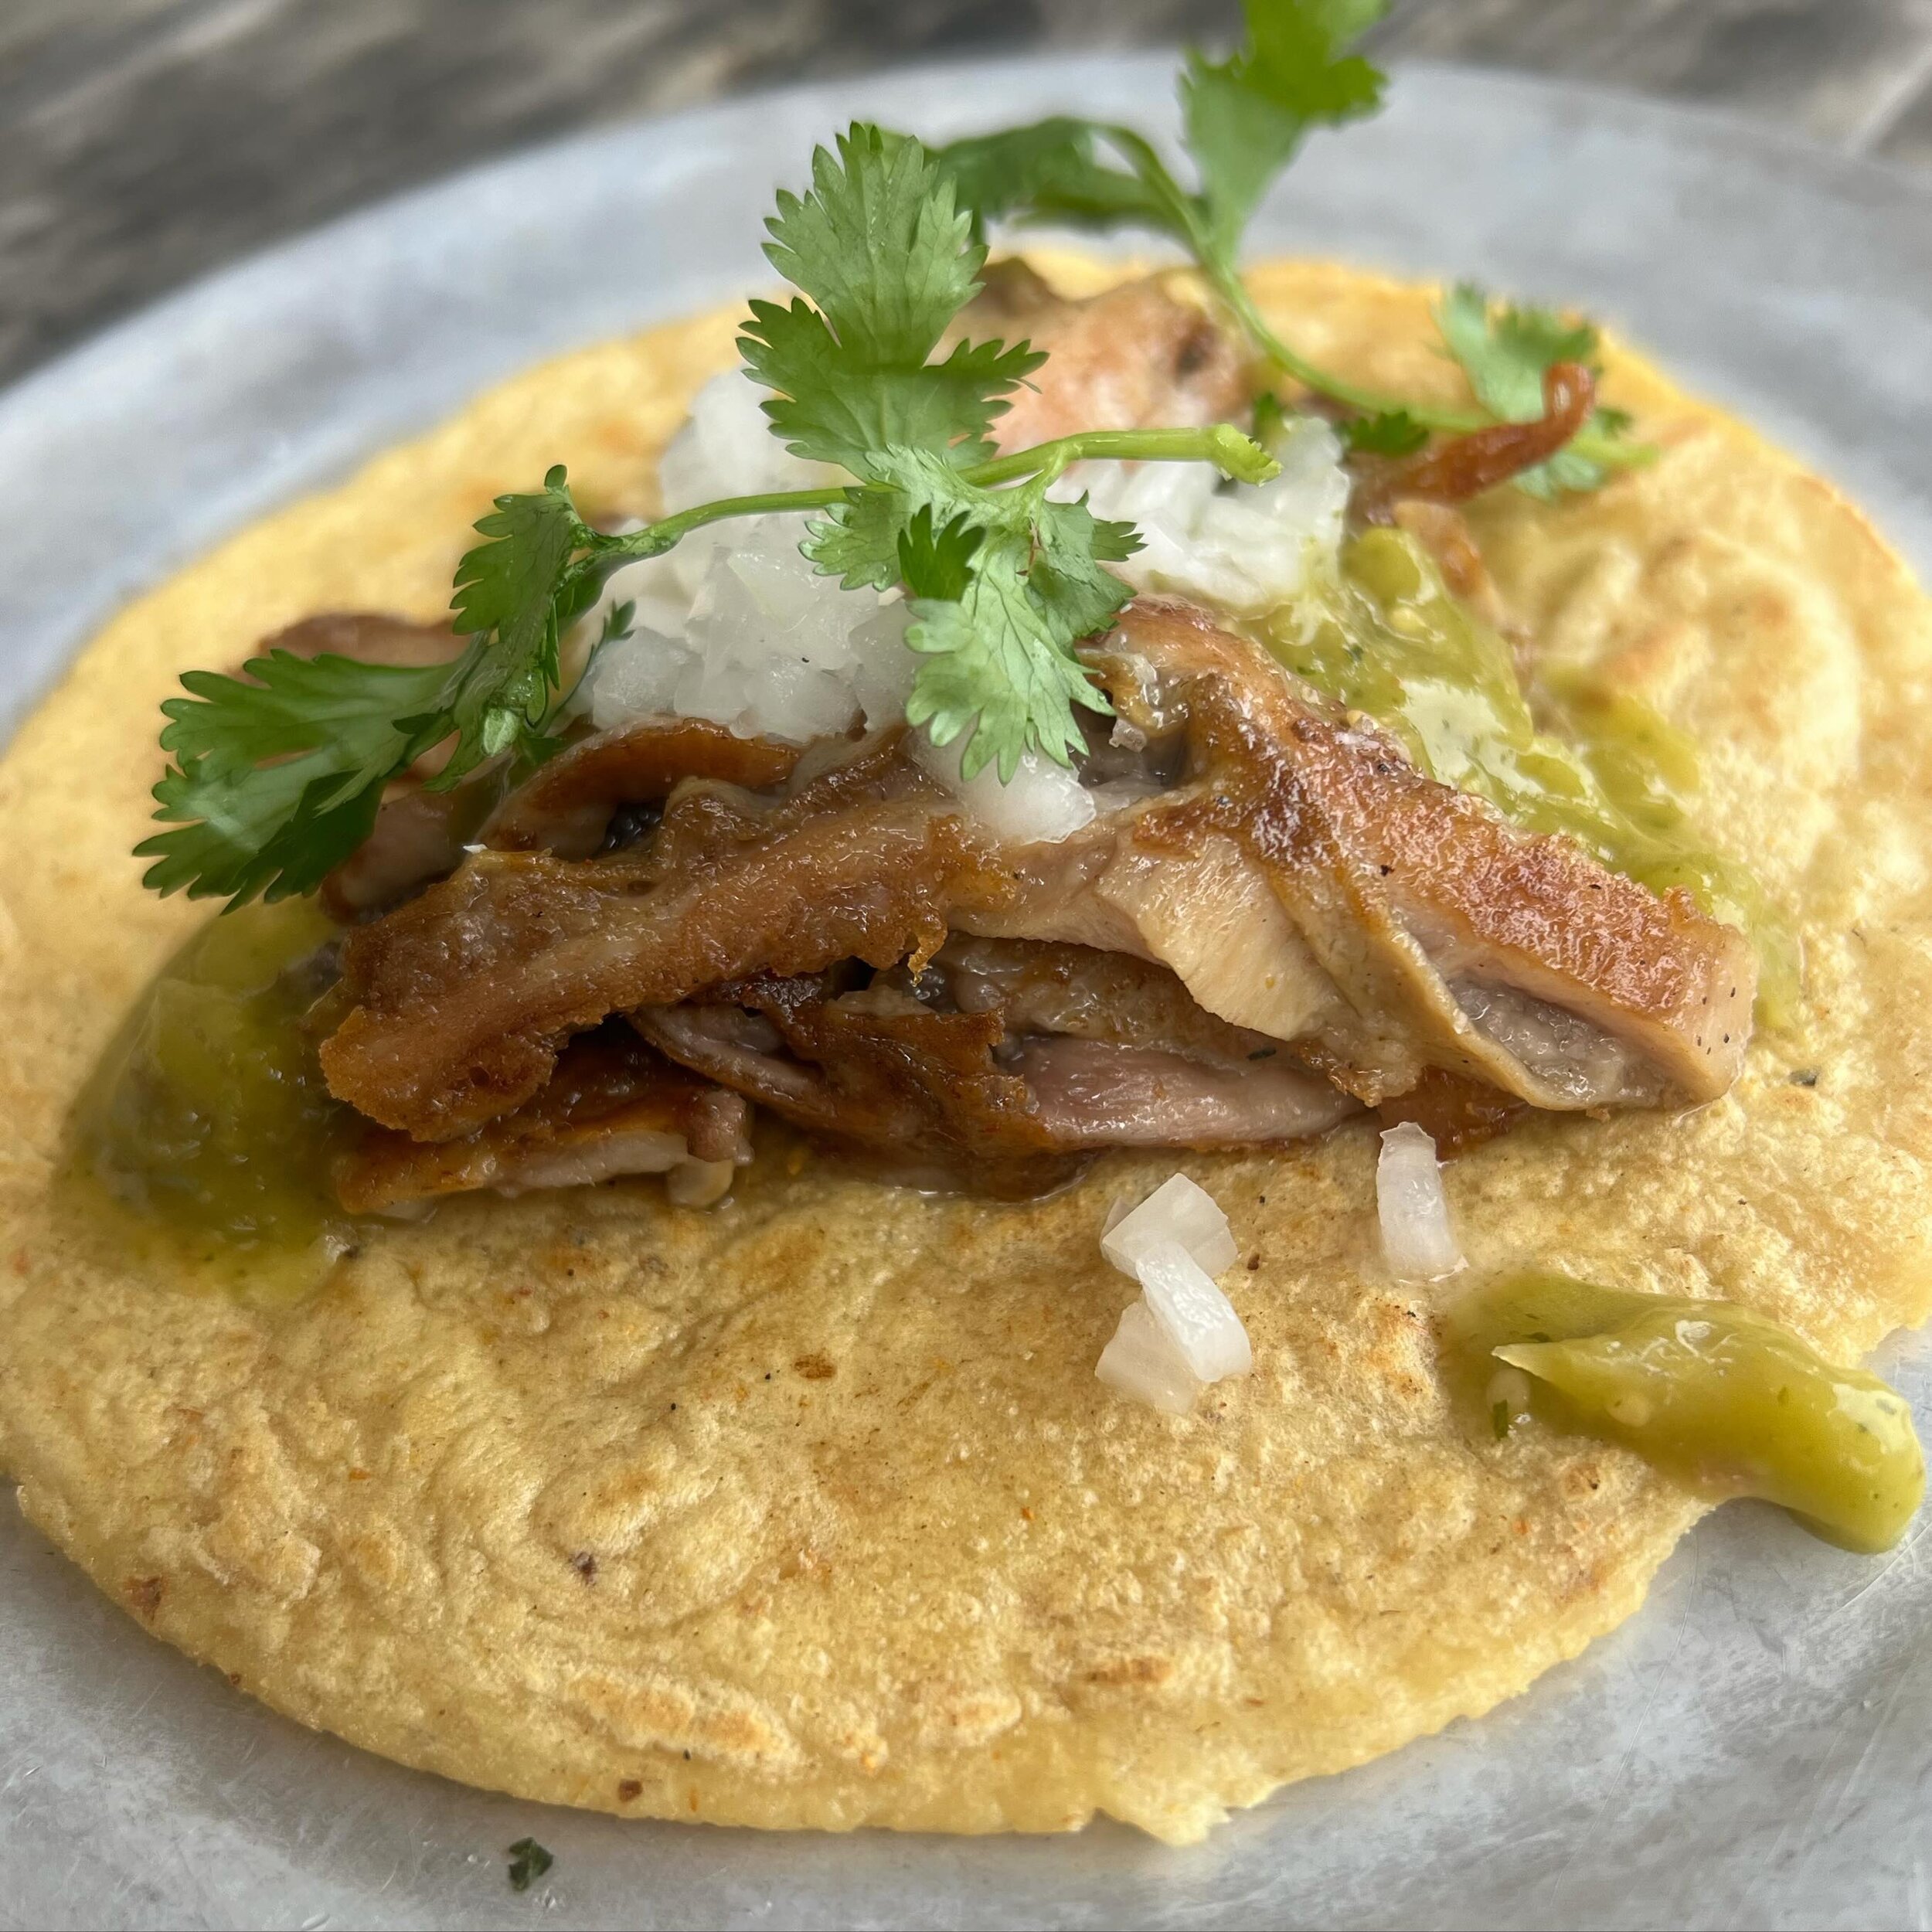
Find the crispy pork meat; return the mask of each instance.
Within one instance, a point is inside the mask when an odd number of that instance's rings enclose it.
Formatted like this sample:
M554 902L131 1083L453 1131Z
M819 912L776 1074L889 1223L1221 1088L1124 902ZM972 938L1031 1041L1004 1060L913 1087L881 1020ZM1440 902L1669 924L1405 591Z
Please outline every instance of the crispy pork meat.
M824 1134L985 1171L1109 1143L1219 1145L1292 1137L1435 1082L1556 1111L1711 1098L1734 1077L1748 1033L1755 972L1745 940L1676 891L1661 896L1608 872L1566 839L1529 835L1415 769L1388 738L1294 683L1260 650L1188 606L1141 600L1090 657L1118 713L1083 773L1104 807L1087 828L1058 843L1002 846L968 821L891 735L808 751L783 784L753 789L710 776L682 781L645 836L595 859L492 851L347 942L347 1018L321 1050L331 1087L371 1118L426 1142L470 1135L540 1090L570 1036L624 1013L672 1058Z
M546 850L563 858L584 857L633 839L656 821L658 805L681 778L714 777L744 786L767 786L781 782L798 760L800 748L768 739L740 737L706 719L652 719L583 739L567 747L507 797L502 770L485 767L449 791L427 791L413 777L396 782L383 802L369 838L324 882L325 909L345 925L387 911L457 869L470 844L513 851Z
M1357 1109L1354 1100L1283 1056L1277 1045L1206 1014L1165 967L1078 946L967 938L951 941L922 971L897 968L854 987L850 971L758 979L715 989L700 1001L633 1014L633 1023L667 1054L828 1140L912 1168L963 1174L993 1192L1029 1192L1069 1171L1068 1157L1116 1145L1210 1148L1296 1139L1325 1130Z
M1178 782L1106 816L1068 841L1009 855L1015 889L995 908L961 910L957 925L995 936L1069 940L1163 961L1209 1012L1298 1046L1311 1063L1369 1105L1408 1091L1428 1067L1476 1079L1539 1107L1556 1110L1715 1097L1734 1080L1750 1032L1756 965L1743 934L1708 917L1681 889L1661 896L1604 868L1568 839L1522 833L1480 801L1428 779L1372 726L1339 714L1280 672L1263 652L1190 606L1141 600L1093 657L1121 715L1115 733L1141 740L1151 771L1181 767Z
M799 760L800 747L768 738L740 736L721 725L702 719L653 718L583 739L565 749L507 798L481 828L481 842L495 849L514 851L546 850L563 858L583 858L638 835L655 815L639 809L658 807L681 780L702 777L756 791L783 784Z
M713 780L686 781L673 794L653 835L598 859L572 862L546 852L478 852L452 877L349 937L344 951L345 983L357 1005L321 1050L331 1088L371 1118L423 1139L454 1138L522 1104L548 1080L563 1042L615 1012L675 1003L707 988L759 972L808 973L854 957L879 968L943 944L948 913L1002 892L1005 882L935 784L900 754L896 733L855 748L840 743L835 764L801 763L791 788L774 797Z
M1160 276L1131 281L1085 300L1063 299L1022 261L1007 260L988 267L982 293L960 318L957 334L1028 340L1050 358L1036 383L1019 390L992 430L1000 449L1009 452L1082 430L1162 426L1194 427L1246 419L1253 387L1234 338L1202 308L1175 294Z
M665 1170L689 1199L726 1184L752 1101L906 1179L957 1177L1009 1194L1049 1185L1106 1145L1224 1147L1300 1138L1366 1107L1423 1122L1451 1147L1501 1131L1517 1113L1707 1100L1735 1077L1748 1036L1756 974L1745 940L1676 891L1659 896L1607 871L1567 839L1532 835L1418 770L1389 737L1291 679L1264 651L1190 606L1140 599L1083 655L1116 715L1092 723L1080 774L1097 807L1087 827L1059 842L1002 842L909 755L900 732L797 747L669 717L581 738L515 791L487 771L447 796L399 785L369 843L329 883L331 904L362 923L347 939L321 1062L330 1087L370 1124L338 1179L350 1206L385 1209L466 1187L518 1189ZM1239 352L1211 318L1154 279L1072 303L1012 263L995 267L963 327L1049 349L1050 382L1020 393L995 432L1008 450L1084 427L1208 423L1243 413L1250 386ZM1475 432L1407 459L1357 461L1355 517L1427 522L1480 587L1480 560L1449 505L1546 455L1590 415L1589 372L1561 364L1548 372L1543 419ZM327 618L284 637L296 648L427 650L427 638L338 638Z
M428 1144L372 1125L337 1162L334 1179L341 1202L352 1213L387 1213L451 1193L490 1188L502 1193L595 1182L621 1175L664 1173L674 1199L698 1206L726 1191L733 1168L750 1159L749 1107L743 1096L695 1077L655 1053L634 1029L617 1022L572 1041L551 1079L530 1103L458 1139Z

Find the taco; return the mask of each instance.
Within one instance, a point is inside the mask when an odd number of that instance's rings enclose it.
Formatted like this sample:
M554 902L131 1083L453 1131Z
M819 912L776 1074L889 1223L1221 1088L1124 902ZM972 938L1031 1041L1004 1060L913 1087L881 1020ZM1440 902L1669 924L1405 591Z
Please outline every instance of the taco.
M1178 1842L1293 1778L1341 1768L1505 1699L1633 1611L1679 1536L1724 1495L1767 1495L1853 1548L1896 1539L1923 1483L1904 1404L1853 1361L1926 1311L1929 607L1903 564L1834 490L1580 320L1314 263L1232 270L1245 213L1308 127L1370 105L1375 77L1308 6L1256 4L1249 45L1184 83L1197 191L1121 131L1060 121L940 149L857 127L778 207L771 258L802 295L662 328L538 369L149 593L93 642L0 764L17 838L0 864L9 978L0 1451L29 1516L148 1627L286 1713L404 1762L523 1795L635 1815L776 1826L1063 1830L1104 1811ZM1185 272L1041 253L985 264L983 221L1134 219L1186 245ZM145 890L127 849L151 785L161 806Z

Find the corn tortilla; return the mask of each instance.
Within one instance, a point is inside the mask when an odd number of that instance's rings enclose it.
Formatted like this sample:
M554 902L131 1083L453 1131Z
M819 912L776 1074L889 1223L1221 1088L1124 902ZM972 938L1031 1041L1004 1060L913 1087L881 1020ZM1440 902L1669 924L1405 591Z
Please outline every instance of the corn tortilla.
M155 709L183 668L236 662L264 632L330 607L437 615L476 515L563 460L594 515L650 511L655 458L700 379L731 361L734 311L563 358L511 382L342 485L253 527L129 608L90 646L0 763L0 923L9 1022L0 1051L0 1455L29 1515L148 1628L289 1716L396 1759L485 1787L621 1813L778 1827L1062 1830L1104 1811L1181 1842L1291 1779L1342 1768L1496 1704L1630 1614L1699 1507L1622 1451L1533 1431L1476 1441L1453 1413L1437 1370L1432 1318L1450 1293L1394 1287L1377 1263L1369 1127L1265 1155L1108 1157L1075 1189L1032 1206L921 1199L808 1160L713 1215L668 1210L655 1182L446 1204L430 1222L383 1231L296 1306L263 1309L147 1271L77 1236L49 1195L66 1110L137 992L207 910L145 894L131 857L158 767ZM1656 465L1554 508L1500 492L1475 518L1502 594L1545 651L1614 677L1704 742L1710 842L1748 858L1802 934L1807 990L1796 1028L1757 1041L1736 1090L1699 1112L1532 1122L1451 1166L1451 1202L1478 1269L1534 1261L1645 1290L1733 1297L1844 1358L1928 1313L1925 1158L1932 1148L1932 965L1927 951L1932 626L1922 592L1854 507L1772 447L1613 345L1606 388L1664 452ZM1247 1262L1230 1281L1257 1365L1175 1420L1111 1395L1092 1369L1134 1287L1103 1263L1095 1236L1108 1202L1141 1195L1179 1165L1223 1202ZM1257 294L1287 336L1343 373L1412 393L1455 394L1420 289L1322 264L1259 270ZM1047 271L1078 291L1119 271L1056 259Z

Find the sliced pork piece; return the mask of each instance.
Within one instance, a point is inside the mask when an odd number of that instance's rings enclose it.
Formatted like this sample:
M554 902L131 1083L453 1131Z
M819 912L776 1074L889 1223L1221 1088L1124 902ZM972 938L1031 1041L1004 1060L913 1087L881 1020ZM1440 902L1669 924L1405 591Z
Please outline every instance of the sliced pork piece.
M546 850L563 858L590 857L604 847L615 821L627 809L660 804L682 779L704 777L756 791L782 786L798 761L801 748L768 738L740 736L706 719L649 716L622 728L596 733L567 747L506 798L482 826L481 842L505 850ZM643 828L634 818L625 831Z
M1080 1038L1044 1036L1022 1042L1007 1064L1026 1087L1056 1145L1095 1149L1111 1146L1172 1147L1206 1150L1291 1141L1325 1131L1359 1110L1355 1102L1328 1082L1285 1060L1255 1065L1213 1065L1158 1048L1112 1046Z
M664 1173L673 1198L687 1205L706 1205L728 1189L733 1168L750 1159L749 1107L741 1096L696 1077L654 1053L632 1029L616 1022L572 1042L543 1090L527 1105L456 1140L427 1145L379 1127L369 1128L336 1165L334 1179L342 1206L352 1213L383 1213L452 1193L491 1189L502 1193L594 1183L621 1175Z
M998 334L1011 342L1023 336L1049 358L1029 386L1014 393L1009 411L995 421L992 432L1002 451L1012 451L1085 430L1199 426L1246 417L1253 389L1236 340L1202 308L1173 294L1159 276L1128 282L1083 301L1064 300L1024 263L1008 260L988 268L983 292L961 317L956 332L971 337Z
M779 798L706 780L679 786L647 839L594 861L492 852L348 943L344 990L355 1008L321 1053L331 1088L374 1119L427 1140L466 1134L540 1087L564 1039L617 1012L675 1007L733 981L817 975L853 958L881 971L910 955L928 961L951 933L1072 944L1167 967L1204 1015L1293 1049L1292 1058L1369 1106L1406 1094L1432 1069L1540 1107L1563 1110L1713 1097L1734 1078L1748 1035L1755 969L1743 935L1708 918L1681 890L1660 896L1607 871L1569 840L1522 833L1483 804L1427 779L1384 736L1298 685L1261 650L1189 606L1138 601L1090 659L1116 703L1115 743L1088 761L1107 808L1063 842L1000 845L887 736L808 750Z
M1604 869L1568 839L1522 833L1480 801L1430 781L1366 721L1341 716L1281 673L1264 653L1192 607L1139 600L1094 658L1130 732L1158 757L1177 733L1186 746L1183 773L1170 788L1100 820L1063 845L1013 855L1017 889L996 908L961 910L957 925L995 936L1069 940L1167 961L1202 1006L1236 1024L1291 1041L1338 1084L1371 1105L1406 1092L1433 1066L1553 1110L1715 1097L1736 1077L1750 1031L1756 968L1744 935L1709 918L1680 889L1660 896Z
M464 850L501 791L492 775L485 775L447 791L430 791L411 777L389 785L368 838L325 878L318 894L324 910L338 923L349 925L387 912L437 879L446 877L461 862Z
M941 1184L947 1176L965 1175L985 1191L1010 1196L1035 1192L1067 1178L1075 1168L1037 1117L1025 1083L996 1066L992 1053L1005 1036L998 1014L931 1011L912 996L883 987L839 993L837 975L768 976L719 990L719 1004L689 1004L635 1013L633 1022L665 1053L713 1080L747 1094L776 1114L848 1151L865 1153L894 1178L914 1184Z
M992 1192L1034 1192L1066 1176L1070 1155L1117 1145L1217 1148L1296 1139L1325 1130L1355 1110L1355 1102L1263 1040L1206 1015L1165 968L1081 947L976 940L953 943L919 974L897 969L853 988L840 973L757 979L717 989L702 1002L633 1014L634 1024L668 1056L903 1178L964 1174Z
M346 924L391 909L456 869L471 842L511 851L546 850L565 858L587 857L610 844L629 843L656 821L656 808L679 782L706 777L760 789L781 784L798 761L800 748L768 739L741 737L708 720L649 717L621 729L596 733L570 744L506 797L503 772L492 765L447 792L433 791L407 778L390 787L369 838L325 881L321 896L330 916Z
M569 862L545 853L479 852L454 876L350 937L344 950L344 985L355 1007L320 1051L331 1090L372 1119L425 1140L454 1138L522 1104L546 1081L563 1041L617 1012L673 1003L713 985L761 971L792 975L854 957L882 968L943 944L948 911L996 896L1004 883L963 828L946 794L906 759L893 736L859 748L839 745L838 763L801 760L794 789L777 801L713 781L685 782L667 803L662 823L649 840L597 860Z

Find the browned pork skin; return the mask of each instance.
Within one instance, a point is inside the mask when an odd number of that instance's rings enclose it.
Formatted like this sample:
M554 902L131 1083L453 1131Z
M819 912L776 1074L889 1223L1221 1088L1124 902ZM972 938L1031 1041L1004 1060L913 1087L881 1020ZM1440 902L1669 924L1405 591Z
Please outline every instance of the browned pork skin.
M988 901L1004 885L934 784L900 755L896 733L859 746L837 746L838 763L801 760L792 790L775 799L714 781L685 781L667 802L662 825L651 840L592 862L561 860L548 853L481 852L455 876L349 938L344 953L345 985L359 1003L320 1051L331 1089L371 1118L427 1141L455 1138L528 1100L548 1079L563 1041L615 1012L675 1003L709 987L759 972L812 972L849 957L882 968L938 950L950 910Z
M629 1028L614 1023L574 1039L561 1056L554 1076L530 1103L457 1140L425 1144L382 1128L369 1128L335 1165L334 1179L342 1206L352 1213L383 1213L445 1195L488 1188L505 1193L596 1182L622 1175L664 1173L674 1200L703 1206L728 1189L733 1169L750 1160L749 1107L743 1098L668 1063Z
M389 910L457 868L470 842L509 850L546 850L563 858L588 857L610 842L628 842L618 832L641 832L655 818L655 809L682 778L707 777L758 788L782 783L799 758L799 748L768 739L740 737L709 720L648 719L583 740L564 750L506 798L501 773L486 769L447 792L430 791L410 778L392 786L369 838L325 879L321 894L325 910L345 925Z
M563 859L589 857L604 848L614 821L625 808L660 804L682 779L707 779L756 791L781 785L790 777L801 756L801 747L766 737L738 736L723 726L702 719L652 718L590 736L564 749L504 801L481 827L481 842L495 849L514 851L546 850Z
M1335 1083L1371 1106L1409 1090L1431 1066L1551 1110L1715 1097L1736 1077L1750 1029L1755 964L1742 934L1707 917L1681 889L1660 896L1602 868L1568 839L1522 833L1479 801L1429 780L1366 721L1338 716L1198 609L1140 599L1094 658L1124 723L1155 751L1178 736L1185 741L1185 777L1179 785L1100 821L1070 841L1012 855L1016 889L996 908L961 910L955 924L992 935L1075 941L1165 961L1208 1012L1298 1047Z

